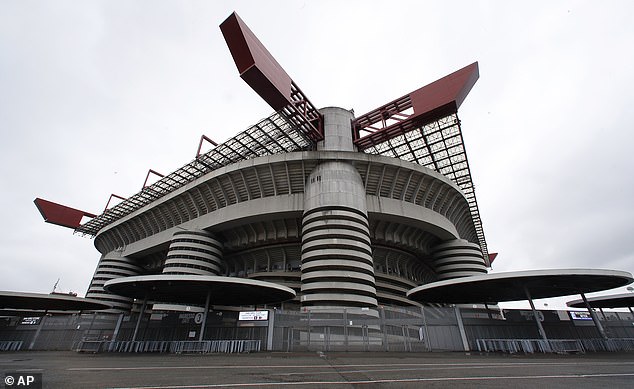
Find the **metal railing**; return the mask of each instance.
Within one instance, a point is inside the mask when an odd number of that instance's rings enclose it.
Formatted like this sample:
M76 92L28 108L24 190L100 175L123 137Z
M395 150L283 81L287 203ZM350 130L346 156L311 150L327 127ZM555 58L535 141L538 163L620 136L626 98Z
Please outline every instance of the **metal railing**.
M541 339L476 339L478 351L493 352L500 351L510 353L516 353L520 352L527 353L533 353L537 352L546 353L558 353L585 352L584 348L580 340L576 339L564 339L550 340L546 341Z
M546 353L596 352L607 351L611 352L622 351L634 351L634 338L596 339L555 339L546 341L541 339L476 339L476 343L478 351L516 353L520 352L527 353L533 353L537 352Z
M594 352L595 351L607 351L611 352L618 351L634 351L634 338L613 338L611 339L582 339L581 341L585 350Z
M521 352L526 353L543 352L543 353L552 351L546 341L537 339L476 339L476 343L478 351L491 352L496 352L517 353Z
M0 341L0 351L20 351L21 348L23 343L22 341Z
M261 340L215 340L211 341L182 341L172 342L170 352L177 353L232 353L255 352L260 351L261 344Z
M92 353L105 352L138 353L147 353L156 352L163 353L167 352L172 353L234 353L257 352L261 349L261 340L211 340L209 341L84 341L80 342L76 350L78 352L94 352Z

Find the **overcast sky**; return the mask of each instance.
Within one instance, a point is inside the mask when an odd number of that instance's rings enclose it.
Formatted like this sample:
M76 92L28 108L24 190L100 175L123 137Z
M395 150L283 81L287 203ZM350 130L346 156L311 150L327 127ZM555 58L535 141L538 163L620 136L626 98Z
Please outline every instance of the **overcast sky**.
M85 293L99 258L92 239L74 235L72 230L44 223L32 200L39 197L94 213L102 212L111 193L127 197L139 191L149 168L166 174L193 160L201 133L221 142L270 114L272 110L240 79L218 26L235 9L317 107L340 106L361 114L478 60L481 76L459 112L489 251L501 253L493 265L493 272L555 268L597 268L634 271L634 161L632 154L634 103L634 2L628 1L436 1L100 1L0 1L0 290L50 292L58 277L60 290Z

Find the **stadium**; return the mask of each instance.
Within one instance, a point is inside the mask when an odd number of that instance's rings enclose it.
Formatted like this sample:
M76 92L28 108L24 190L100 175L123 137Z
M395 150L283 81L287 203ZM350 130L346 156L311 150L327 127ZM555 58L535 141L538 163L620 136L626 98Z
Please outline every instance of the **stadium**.
M242 79L273 108L274 113L219 145L207 136L201 137L196 158L167 176L149 170L160 179L97 215L37 198L35 203L46 220L93 238L100 257L85 298L107 304L110 308L93 317L89 327L95 341L142 338L157 341L175 341L217 339L265 341L267 350L327 349L428 351L432 349L470 349L474 339L491 335L490 327L478 322L465 332L459 308L440 304L428 307L407 297L408 291L429 283L485 274L496 256L488 251L457 111L480 76L477 61L362 115L341 107L316 108L239 17L234 13L220 26ZM474 319L505 320L504 314L496 307L472 311L464 314ZM536 337L522 316L513 332L517 338ZM133 347L164 347L157 343Z
M379 305L413 305L404 294L417 285L436 280L485 273L489 260L464 144L457 110L479 76L477 62L357 118L350 110L334 107L316 110L293 83L290 98L282 97L277 112L207 152L201 153L191 162L74 229L79 233L93 237L101 257L86 297L112 303L114 311L130 311L132 300L103 290L105 282L115 278L163 273L239 277L278 283L296 290L297 297L284 305L290 307L375 307ZM236 14L225 21L226 28L246 28ZM269 81L265 74L257 83ZM234 37L243 31L230 31ZM274 101L278 96L264 97Z

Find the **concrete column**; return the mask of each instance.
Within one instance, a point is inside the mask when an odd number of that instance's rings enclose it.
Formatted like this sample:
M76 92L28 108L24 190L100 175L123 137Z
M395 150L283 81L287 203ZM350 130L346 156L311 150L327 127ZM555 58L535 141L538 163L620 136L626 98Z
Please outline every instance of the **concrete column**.
M546 342L548 349L549 347L548 339L545 332L545 331L537 314L537 310L535 308L532 298L528 289L525 285L524 287L524 291L528 301L531 307L534 319L538 328L538 331L543 340Z
M424 329L425 342L427 351L432 351L430 336L429 330L427 324L425 310L425 306L421 306L421 312L423 321Z
M203 314L203 319L201 325L199 337L199 341L203 341L207 320L210 304L211 294L211 290L208 290Z
M274 327L274 323L276 310L270 309L269 311L268 309L269 315L269 317L267 331L267 345L266 350L269 351L273 351L273 345Z
M121 313L118 318L113 334L111 341L116 341L117 339L124 316L124 315L125 314Z
M603 339L608 339L607 335L598 317L595 312L590 305L584 293L581 293L581 296L594 322L596 327L600 334Z
M33 349L36 342L42 329L44 326L47 316L47 312L46 310L41 318L41 319L37 329L31 341L28 349L31 350Z
M136 341L136 339L140 325L142 318L143 314L145 313L145 309L147 304L147 296L146 296L143 301L135 327L131 341Z
M454 308L457 321L460 334L463 345L464 350L466 351L470 351L468 340L466 335L466 331L465 331L462 317L459 306L454 304Z
M304 307L377 307L377 302L365 189L360 175L354 166L346 162L332 161L325 161L316 166L309 176L306 185L302 226L302 249L301 253L302 267L300 301ZM321 111L324 115L325 140L318 146L322 150L352 151L351 113L341 108L326 108Z

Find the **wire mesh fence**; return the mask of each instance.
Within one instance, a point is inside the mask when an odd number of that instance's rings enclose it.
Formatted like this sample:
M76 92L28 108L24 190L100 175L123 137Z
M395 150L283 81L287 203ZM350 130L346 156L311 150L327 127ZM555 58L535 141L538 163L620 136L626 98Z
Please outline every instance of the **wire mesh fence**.
M601 339L592 320L574 320L564 311L543 311L543 326L550 342L542 344L530 311L513 310L497 311L489 309L461 308L460 313L453 307L427 307L395 307L292 310L269 310L268 320L251 322L239 320L238 311L210 311L202 341L216 343L197 343L201 329L193 313L151 313L139 318L136 312L124 315L102 314L41 315L37 317L18 318L2 321L0 328L0 351L37 350L81 350L88 352L118 351L133 352L223 352L238 346L238 352L269 351L393 351L400 352L454 351L472 350L514 352L544 352L634 351L634 331L631 313L606 313L601 320L609 339Z
M315 350L320 351L390 351L421 352L436 349L452 350L456 348L455 335L459 337L456 317L453 308L381 307L375 309L357 308L335 309L313 309L301 312L276 312L273 334L273 349L287 351Z

